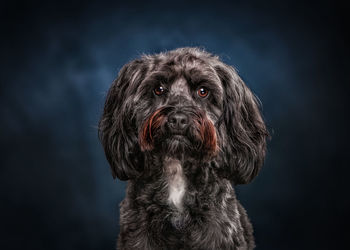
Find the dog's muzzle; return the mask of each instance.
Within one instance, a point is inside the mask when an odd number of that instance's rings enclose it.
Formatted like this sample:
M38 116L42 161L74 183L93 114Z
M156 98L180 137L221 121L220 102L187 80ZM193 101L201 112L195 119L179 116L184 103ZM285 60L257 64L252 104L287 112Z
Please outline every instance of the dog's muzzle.
M172 149L177 148L182 149L187 148L186 150L192 151L209 155L214 155L217 150L217 141L216 130L214 126L204 113L197 109L192 108L176 109L173 107L163 107L153 112L145 121L139 135L139 143L142 151L161 150L167 143L174 145L170 145Z

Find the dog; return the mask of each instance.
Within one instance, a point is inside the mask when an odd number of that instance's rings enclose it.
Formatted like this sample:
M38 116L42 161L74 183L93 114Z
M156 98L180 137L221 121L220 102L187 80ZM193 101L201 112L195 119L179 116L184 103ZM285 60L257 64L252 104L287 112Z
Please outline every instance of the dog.
M98 127L100 140L111 168L113 177L128 181L125 199L120 203L120 232L117 242L117 249L243 249L253 249L255 246L252 226L244 209L236 197L234 190L235 185L249 183L258 173L264 162L268 132L260 111L260 102L242 80L234 68L222 62L219 57L199 48L186 47L151 55L145 55L124 65L108 91L102 116Z

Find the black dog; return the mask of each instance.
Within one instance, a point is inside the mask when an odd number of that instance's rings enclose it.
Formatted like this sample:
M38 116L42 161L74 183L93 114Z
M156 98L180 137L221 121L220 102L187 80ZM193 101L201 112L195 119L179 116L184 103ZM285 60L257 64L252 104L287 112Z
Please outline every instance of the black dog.
M249 183L257 174L264 161L268 132L261 116L257 100L233 68L220 61L218 57L197 48L181 48L169 52L152 55L146 55L125 65L109 90L99 125L99 135L112 170L113 177L128 181L126 197L120 206L120 234L118 240L118 249L254 249L253 230L245 211L237 199L232 185Z

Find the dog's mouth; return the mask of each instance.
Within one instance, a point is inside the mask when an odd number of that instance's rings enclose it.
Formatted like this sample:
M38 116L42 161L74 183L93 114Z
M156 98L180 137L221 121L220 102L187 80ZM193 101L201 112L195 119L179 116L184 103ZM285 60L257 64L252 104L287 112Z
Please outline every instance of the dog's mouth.
M181 134L173 134L171 137L172 139L177 140L183 140L181 139L185 138L185 136Z
M171 132L169 132L170 137L185 137L187 133L185 132L187 131L181 130L174 130Z

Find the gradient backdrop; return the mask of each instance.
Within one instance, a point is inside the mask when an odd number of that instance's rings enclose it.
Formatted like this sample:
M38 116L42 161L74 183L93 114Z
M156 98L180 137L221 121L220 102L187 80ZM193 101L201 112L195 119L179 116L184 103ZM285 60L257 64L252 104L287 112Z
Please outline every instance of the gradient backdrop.
M349 51L345 22L346 8L334 2L238 1L232 3L220 1L189 3L177 0L170 2L142 2L128 1L121 3L48 2L22 3L18 1L2 2L0 8L1 20L0 159L0 249L71 250L114 249L119 228L119 204L124 196L125 182L113 180L101 146L98 140L96 128L102 109L106 92L122 65L144 53L153 53L185 46L200 46L220 56L227 63L235 66L249 87L256 93L263 103L263 113L272 135L265 165L257 178L249 185L237 187L238 196L247 210L255 229L257 249L344 249L345 237L348 233L349 205L348 183L349 177L348 117Z

